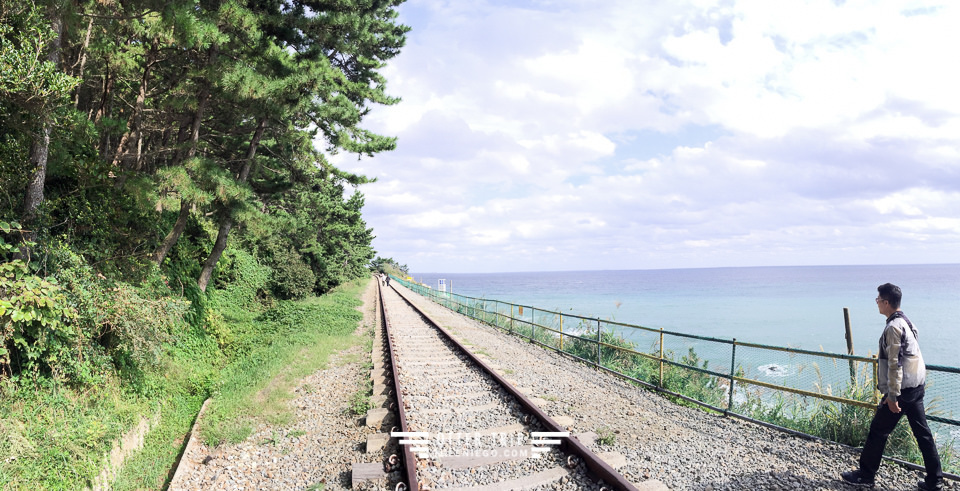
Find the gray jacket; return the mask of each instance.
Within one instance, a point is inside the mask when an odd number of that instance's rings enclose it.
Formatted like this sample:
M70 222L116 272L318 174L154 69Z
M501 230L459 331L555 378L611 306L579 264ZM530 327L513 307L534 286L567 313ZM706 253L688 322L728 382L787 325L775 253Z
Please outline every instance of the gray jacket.
M925 383L925 365L920 350L917 338L917 331L903 313L898 311L889 317L879 341L880 347L878 357L878 389L881 393L893 398L898 397L903 389L918 387Z

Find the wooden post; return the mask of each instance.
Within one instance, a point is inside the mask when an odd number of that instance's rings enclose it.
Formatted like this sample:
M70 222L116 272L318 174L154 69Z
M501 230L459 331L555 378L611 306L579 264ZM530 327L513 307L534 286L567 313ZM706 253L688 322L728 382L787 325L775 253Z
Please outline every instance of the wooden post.
M559 345L560 351L563 351L563 317L562 312L559 316L559 322L560 338Z
M854 350L849 310L846 306L843 310L845 329L845 336L847 348L847 355L854 355ZM849 367L851 382L854 386L856 383L856 369L854 360L849 360Z

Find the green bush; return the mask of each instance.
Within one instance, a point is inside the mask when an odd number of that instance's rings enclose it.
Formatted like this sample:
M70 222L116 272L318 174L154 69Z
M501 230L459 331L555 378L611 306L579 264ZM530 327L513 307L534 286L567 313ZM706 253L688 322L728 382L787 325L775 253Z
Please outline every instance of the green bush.
M681 366L669 364L664 364L663 388L683 395L715 407L727 407L727 388L729 384L721 384L717 377L703 372L686 368L691 367L709 370L709 360L701 360L693 348L690 347L687 354L678 359ZM676 358L672 351L664 352L664 358L672 361Z
M90 344L105 349L116 369L129 375L136 375L144 370L156 367L165 345L177 340L183 333L183 319L189 306L181 299L171 296L155 297L130 284L108 280L93 270L81 257L62 246L51 252L60 266L58 274L65 290L66 301L78 313L77 324L89 339Z
M67 304L64 289L52 278L44 278L31 272L27 265L19 256L19 249L14 242L24 235L20 225L15 223L0 222L0 301L0 377L10 377L25 370L48 372L58 379L68 377L76 370L75 346L83 346L82 333L78 332L76 324L77 312ZM21 242L23 248L35 248L32 242Z
M76 327L77 312L66 304L63 288L53 280L43 278L31 273L23 261L16 259L0 264L0 345L0 375L12 376L25 370L49 372L57 378L67 377L74 371L75 346L84 344Z
M216 294L211 296L217 298L217 305L227 310L240 310L254 305L265 296L273 271L269 266L260 263L255 256L243 250L237 249L227 249L223 254L216 269L216 273L213 279Z
M245 334L254 318L266 307L272 305L272 298L267 290L272 271L268 266L260 264L256 257L242 250L227 250L221 259L211 288L205 294L191 284L190 294L198 299L194 315L198 316L198 323L206 333L215 338L222 349L229 353L236 352L238 342Z
M56 378L82 384L98 383L109 372L115 370L135 378L144 370L156 366L165 345L175 340L181 329L181 321L187 308L186 302L169 296L157 296L126 283L109 280L89 266L83 258L62 245L44 252L47 262L56 265L56 274L47 278L32 272L25 262L15 257L16 246L0 237L0 301L0 369L7 377L27 370L37 373L49 373ZM17 233L17 227L0 221L0 232Z
M330 335L343 335L350 334L356 327L357 322L363 317L361 313L352 309L359 305L354 299L344 296L332 298L324 302L313 301L309 299L305 301L280 301L275 308L267 311L256 319L260 329L259 334L271 336L297 332L304 329L314 329Z
M290 248L275 252L273 259L273 275L271 281L271 287L275 295L281 299L301 299L313 293L316 282L316 277L312 269L294 249Z

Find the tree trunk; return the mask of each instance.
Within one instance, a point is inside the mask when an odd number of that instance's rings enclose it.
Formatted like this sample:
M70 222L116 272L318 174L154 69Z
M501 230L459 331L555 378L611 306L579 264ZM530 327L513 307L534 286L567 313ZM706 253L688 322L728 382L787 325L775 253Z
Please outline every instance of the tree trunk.
M45 122L41 131L35 138L31 146L29 158L29 163L32 173L25 194L22 221L28 230L24 235L24 240L33 241L36 237L36 226L37 210L44 197L44 189L47 164L49 153L50 138L52 130L51 123Z
M84 42L80 50L79 69L77 76L82 80L83 79L85 67L87 59L87 54L92 32L93 22L92 16L89 20ZM75 109L79 108L79 103L80 95L83 85L81 82L75 90L74 99L74 107Z
M199 138L199 131L206 107L209 101L211 84L208 80L204 80L201 85L200 91L198 95L198 103L191 127L190 145L184 156L178 151L176 162L180 163L195 156ZM181 197L181 209L174 227L154 254L153 259L157 266L161 265L166 256L178 240L185 227L191 205L185 198ZM217 54L217 48L214 44L210 49L210 57L207 64L212 64Z
M229 215L229 211L225 209L224 215L220 222L219 232L213 248L209 256L205 261L198 281L198 285L201 290L205 292L207 286L212 276L212 273L219 259L226 247L228 235L232 227L232 220Z
M191 203L185 199L181 199L181 208L174 226L165 238L153 256L153 260L158 266L161 265L166 256L175 244L185 228L190 211Z
M112 91L114 83L114 78L108 66L106 73L102 76L104 77L100 101L93 119L94 123L99 124L102 118L106 115L109 110L110 102L109 102L112 96Z
M103 118L109 116L112 111L113 90L115 82L115 77L108 68L105 79L99 107L94 119L94 124L100 124ZM110 131L105 130L101 132L101 137L98 149L101 156L107 161L111 147Z
M211 253L205 261L198 282L199 288L204 292L211 278L214 269L226 246L228 235L233 225L229 210L225 208L223 217L221 220L218 235ZM248 180L259 142L261 139L266 126L267 120L265 116L259 120L257 128L252 138L244 164L238 176L238 182L244 183Z
M41 115L42 121L42 128L35 136L30 148L29 163L31 176L25 193L22 220L29 231L24 235L24 240L33 241L36 237L36 226L34 222L37 216L37 210L44 197L44 189L52 128L52 122L49 115ZM55 9L51 9L51 24L55 35L51 43L48 60L53 62L59 69L63 31L63 14ZM29 256L29 251L22 251L24 256Z
M244 183L248 180L259 143L265 130L267 124L267 120L266 116L262 116L258 123L258 125L252 138L244 164L237 178L238 182Z
M141 165L143 115L148 85L152 69L158 54L158 41L155 37L146 54L145 65L139 86L139 90L132 114L128 121L128 129L122 137L112 163L112 167L118 167L122 161L127 169L139 169ZM130 154L134 154L131 162ZM128 150L128 146L133 147Z
M154 254L153 260L158 266L161 265L166 256L178 240L184 229L189 215L191 204L186 198L181 197L181 209L174 227L171 231L165 238L161 245ZM209 84L205 84L198 97L198 106L194 118L192 136L189 150L186 153L186 157L178 160L179 162L191 158L195 155L197 145L199 137L199 128L209 97Z

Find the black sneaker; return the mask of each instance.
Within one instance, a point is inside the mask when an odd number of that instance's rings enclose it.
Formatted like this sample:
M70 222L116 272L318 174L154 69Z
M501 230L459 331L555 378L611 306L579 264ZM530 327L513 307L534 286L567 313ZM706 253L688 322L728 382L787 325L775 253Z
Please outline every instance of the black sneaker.
M918 484L918 489L924 491L941 491L944 487L944 483L943 479L939 479L935 484L930 484L925 481L920 481Z
M858 487L874 487L874 478L864 476L860 469L841 473L842 480L848 484Z

